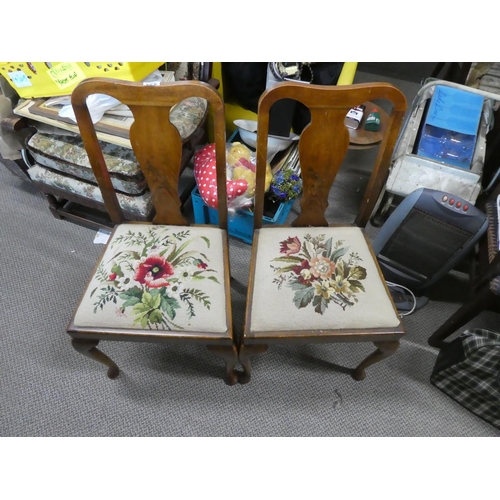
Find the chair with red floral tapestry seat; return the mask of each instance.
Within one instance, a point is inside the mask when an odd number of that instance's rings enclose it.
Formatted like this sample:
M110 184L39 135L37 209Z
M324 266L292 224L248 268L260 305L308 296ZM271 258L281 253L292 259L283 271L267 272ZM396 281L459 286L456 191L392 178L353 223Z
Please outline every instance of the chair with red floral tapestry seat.
M395 352L405 332L364 230L387 175L391 157L406 108L406 99L400 90L387 83L375 83L340 86L324 86L287 82L270 87L260 98L258 112L257 170L254 215L254 232L250 267L244 335L239 355L245 372L239 382L249 382L251 375L251 357L266 350L269 344L345 342L373 342L378 349L350 372L355 380L365 379L365 368ZM303 188L299 215L290 226L262 226L266 156L270 106L280 99L296 100L308 107L311 113L311 121L301 134L298 146ZM349 146L349 133L344 123L346 115L351 108L376 99L390 103L392 108L354 225L332 224L337 215L331 210L327 212L329 193Z
M153 86L102 78L92 78L80 83L72 93L72 101L81 135L109 214L115 226L102 256L95 269L67 330L77 351L107 366L109 378L114 378L120 373L117 365L96 346L102 340L201 343L225 360L225 380L230 386L238 382L234 369L238 359L233 334L230 295L230 274L228 253L224 106L219 94L207 84L194 81L170 83ZM194 96L206 99L213 111L217 177L219 225L191 226L181 212L178 184L182 153L182 142L178 130L169 121L169 110L180 101ZM151 191L156 214L152 223L125 221L113 187L86 103L86 97L92 94L105 94L116 98L131 109L135 120L130 130L130 139L135 155Z

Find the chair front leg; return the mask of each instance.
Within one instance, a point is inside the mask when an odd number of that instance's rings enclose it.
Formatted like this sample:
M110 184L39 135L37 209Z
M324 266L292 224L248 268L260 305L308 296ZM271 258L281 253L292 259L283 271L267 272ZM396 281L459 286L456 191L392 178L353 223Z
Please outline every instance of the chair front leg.
M226 362L226 375L224 379L225 383L230 386L234 385L238 382L238 378L234 370L236 365L238 361L238 355L237 350L235 345L228 346L208 345L208 349L215 354L223 358Z
M374 342L375 346L377 347L376 351L371 354L366 358L353 370L352 377L354 380L359 381L364 380L366 376L365 369L370 366L390 356L398 349L399 345L399 341L386 341L384 342Z
M74 349L85 356L90 358L107 366L108 370L107 374L110 379L114 379L119 375L120 371L117 365L112 360L96 347L100 341L94 340L78 338L73 338L71 342Z
M257 354L265 353L268 348L268 345L242 345L239 352L239 358L244 370L243 374L240 375L238 380L240 384L244 384L250 382L251 378L252 369L251 364L251 358Z

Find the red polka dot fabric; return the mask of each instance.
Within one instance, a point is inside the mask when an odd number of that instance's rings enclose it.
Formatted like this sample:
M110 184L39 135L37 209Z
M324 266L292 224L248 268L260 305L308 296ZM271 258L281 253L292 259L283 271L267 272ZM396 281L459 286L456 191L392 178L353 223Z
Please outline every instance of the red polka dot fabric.
M205 146L195 154L194 161L194 174L198 189L203 200L207 205L213 208L218 208L218 203L216 169L216 159L215 144L210 144ZM248 185L246 180L241 179L239 180L227 180L226 185L228 200L228 204L232 201L246 192Z

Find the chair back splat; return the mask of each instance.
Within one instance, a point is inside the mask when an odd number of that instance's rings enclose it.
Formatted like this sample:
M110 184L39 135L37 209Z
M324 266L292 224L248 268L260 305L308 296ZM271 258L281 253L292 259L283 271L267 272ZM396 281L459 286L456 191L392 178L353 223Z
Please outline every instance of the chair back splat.
M255 228L262 228L262 220L264 197L264 168L267 152L267 139L269 124L269 111L273 103L282 99L294 99L308 107L311 113L311 122L302 132L299 143L300 164L303 178L303 191L300 216L293 222L292 226L328 226L324 213L328 205L328 194L346 154L349 144L349 133L344 124L345 116L350 109L364 102L376 99L386 99L392 102L393 106L382 142L355 222L359 227L365 227L387 176L391 155L397 139L406 108L406 100L404 94L397 88L387 83L369 83L332 87L316 85L309 85L287 82L268 89L262 96L259 103L257 157L257 170L255 216Z
M86 97L94 93L105 94L115 98L129 107L135 118L130 130L130 141L138 162L144 174L152 194L152 203L157 211L153 223L160 224L185 225L189 223L181 213L181 203L178 193L178 183L182 153L182 143L179 132L169 121L170 109L184 99L191 97L200 97L206 99L212 107L215 122L224 121L224 106L218 94L207 83L194 81L170 83L159 86L145 86L141 83L99 78L92 78L81 83L72 93L72 103L89 159L92 165L108 211L113 222L117 224L124 222L123 213L119 205L86 104ZM220 195L219 212L220 227L227 229L227 202L224 172L218 171L218 187ZM220 162L224 154L225 133L219 131L215 136L216 151Z

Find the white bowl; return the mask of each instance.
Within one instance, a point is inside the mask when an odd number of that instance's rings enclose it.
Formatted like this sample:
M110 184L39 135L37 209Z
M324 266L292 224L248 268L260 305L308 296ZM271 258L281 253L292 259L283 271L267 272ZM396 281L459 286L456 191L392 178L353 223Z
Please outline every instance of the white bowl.
M257 142L257 121L251 120L234 120L234 124L239 128L239 134L243 142L249 146L255 149ZM270 135L268 137L268 151L267 158L269 162L272 159L276 153L287 148L295 141L299 139L299 136L291 132L288 139L281 137Z

